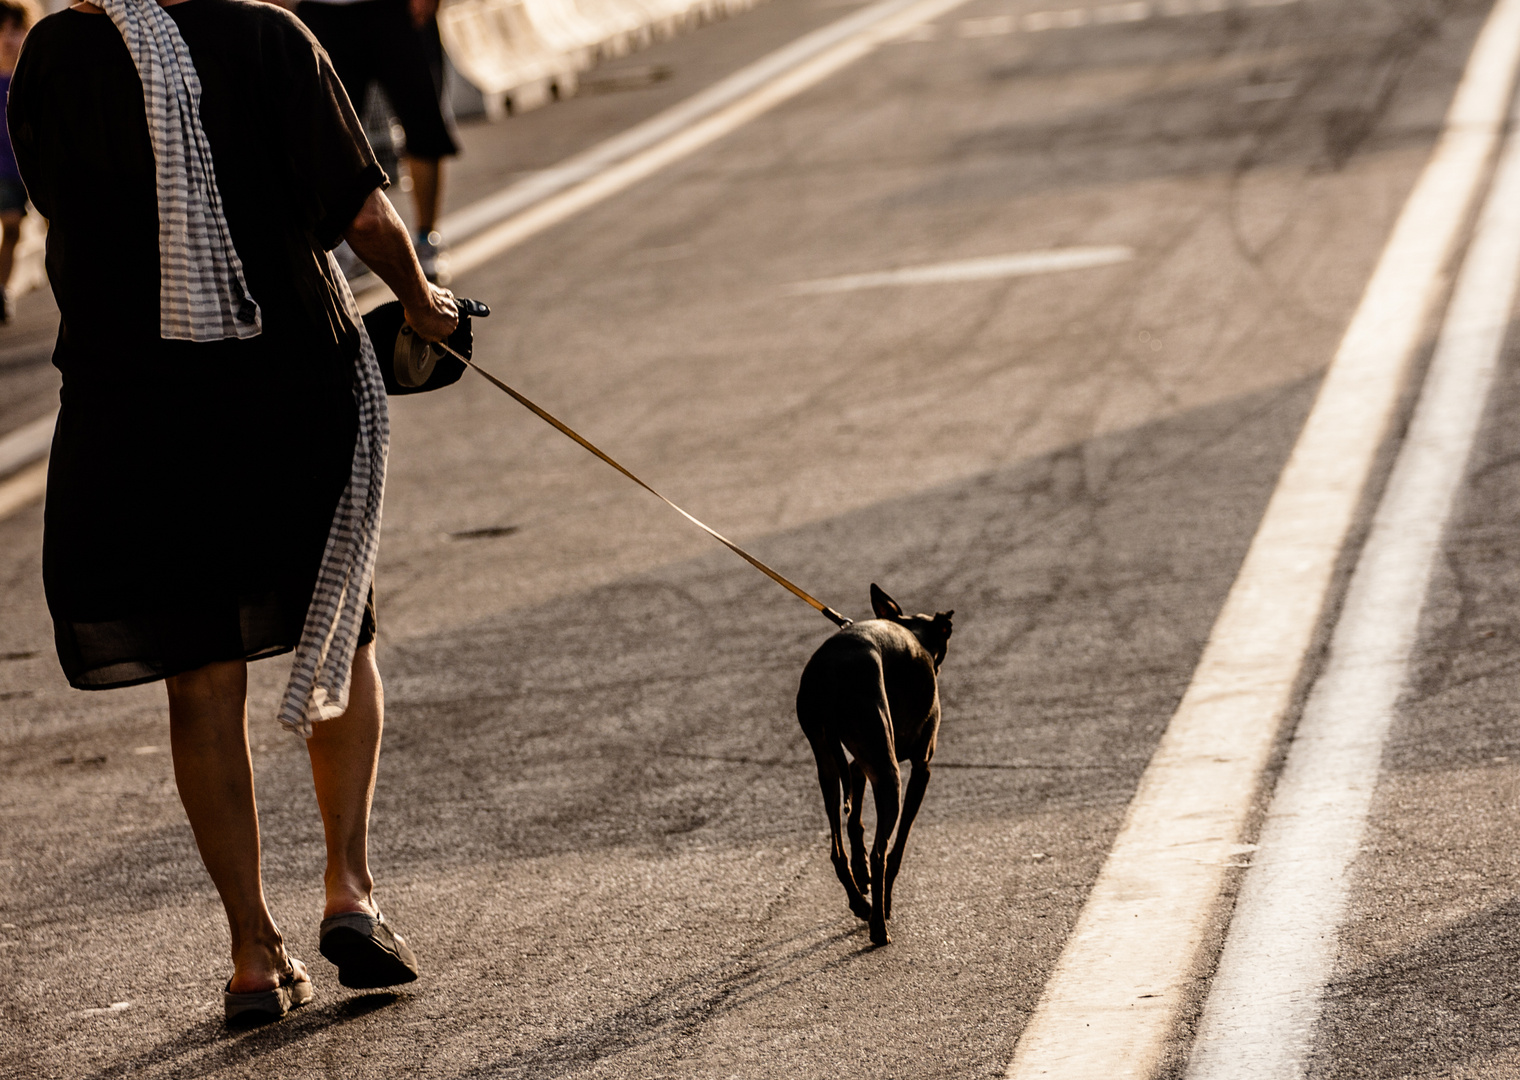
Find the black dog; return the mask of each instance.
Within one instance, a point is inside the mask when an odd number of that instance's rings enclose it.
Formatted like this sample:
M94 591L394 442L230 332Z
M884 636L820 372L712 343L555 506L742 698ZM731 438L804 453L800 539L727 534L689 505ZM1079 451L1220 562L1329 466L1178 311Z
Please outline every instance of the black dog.
M872 608L878 618L849 625L823 643L805 666L797 698L797 717L813 749L832 837L831 857L854 914L869 921L871 942L879 946L891 942L885 922L891 917L891 889L901 863L907 837L926 790L940 722L937 673L946 653L953 611L909 616L874 583L871 587ZM870 780L878 820L867 873L861 818L864 785ZM850 782L843 798L852 848L847 861L841 830L841 794L846 773ZM904 799L899 774L899 761L911 761L912 769ZM886 848L895 824L898 835L889 855Z

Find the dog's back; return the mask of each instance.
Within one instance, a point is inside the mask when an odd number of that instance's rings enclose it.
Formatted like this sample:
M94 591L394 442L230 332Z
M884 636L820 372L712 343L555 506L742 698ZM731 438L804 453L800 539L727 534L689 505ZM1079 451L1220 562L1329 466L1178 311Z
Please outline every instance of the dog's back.
M922 745L925 725L939 718L934 660L914 635L897 622L875 619L852 624L824 641L805 666L796 700L799 721L810 740L845 746L853 757L867 761L895 761L908 758Z

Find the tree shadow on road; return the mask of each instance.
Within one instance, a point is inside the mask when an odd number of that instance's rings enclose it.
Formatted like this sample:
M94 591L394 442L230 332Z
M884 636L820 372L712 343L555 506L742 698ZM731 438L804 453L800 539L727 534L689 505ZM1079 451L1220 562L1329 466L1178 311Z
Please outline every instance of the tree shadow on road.
M1382 962L1345 975L1330 984L1309 1075L1326 1080L1451 1075L1453 1068L1520 1053L1520 899L1514 899L1470 916Z
M151 1071L191 1080L242 1064L249 1064L303 1040L367 1016L402 999L403 995L393 992L365 993L322 1005L299 1008L278 1022L257 1027L231 1028L220 1018L205 1020L131 1058L123 1060L90 1075L86 1080L112 1080Z
M875 949L867 939L865 924L851 918L845 926L843 920L830 920L769 943L763 943L671 983L621 1009L501 1058L479 1064L458 1075L458 1080L489 1077L551 1077L567 1075L599 1062L657 1043L667 1045L706 1028L727 1013L736 1011L806 980L848 966Z

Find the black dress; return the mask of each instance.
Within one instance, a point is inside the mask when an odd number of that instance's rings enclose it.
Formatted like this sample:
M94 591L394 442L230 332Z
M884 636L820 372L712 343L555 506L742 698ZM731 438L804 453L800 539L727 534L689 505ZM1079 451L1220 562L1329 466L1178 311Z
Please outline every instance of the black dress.
M8 110L15 150L29 194L49 223L46 264L62 318L53 361L62 374L61 409L48 472L43 571L60 661L72 686L94 690L148 681L217 661L273 655L296 645L335 507L350 471L358 424L351 385L360 339L343 308L325 256L372 191L386 183L329 60L298 20L280 8L247 0L189 0L168 8L188 45L203 87L201 111L227 220L251 293L262 307L264 332L254 340L193 343L159 338L157 206L153 161L139 77L119 32L108 16L67 10L45 18L30 32L12 82Z

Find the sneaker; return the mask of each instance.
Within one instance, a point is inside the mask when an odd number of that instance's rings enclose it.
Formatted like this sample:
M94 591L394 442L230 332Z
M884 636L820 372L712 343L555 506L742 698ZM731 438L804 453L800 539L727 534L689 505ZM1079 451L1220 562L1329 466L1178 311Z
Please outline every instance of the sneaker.
M434 284L447 285L449 280L447 250L440 233L434 230L424 234L420 232L414 239L414 248L425 277Z

